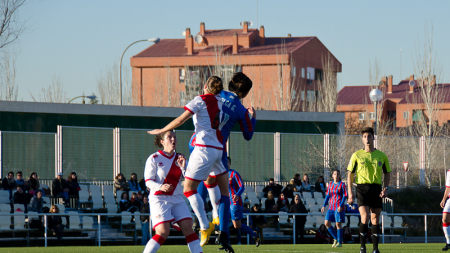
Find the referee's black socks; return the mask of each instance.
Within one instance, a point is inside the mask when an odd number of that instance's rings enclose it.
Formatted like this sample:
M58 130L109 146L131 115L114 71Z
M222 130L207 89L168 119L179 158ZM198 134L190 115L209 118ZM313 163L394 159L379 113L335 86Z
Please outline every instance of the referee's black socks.
M368 224L364 224L361 222L359 226L359 231L360 235L359 236L360 240L361 248L365 248L366 237L368 230Z
M374 251L378 250L378 244L380 235L379 232L380 231L378 223L377 225L372 224L372 233L373 249Z

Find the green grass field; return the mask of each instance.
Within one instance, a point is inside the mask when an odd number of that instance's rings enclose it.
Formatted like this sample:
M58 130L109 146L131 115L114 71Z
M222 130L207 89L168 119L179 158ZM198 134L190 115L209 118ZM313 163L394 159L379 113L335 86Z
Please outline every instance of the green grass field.
M252 245L233 245L235 252L315 252L319 253L320 252L350 252L354 253L359 252L359 245L351 244L337 249L331 248L331 245L325 245L303 244L299 245L277 244L269 244L267 245L262 245L257 248ZM72 246L66 247L53 247L43 248L45 247L0 248L1 252L17 253L21 252L46 253L87 253L91 252L100 253L104 252L107 253L124 252L128 253L137 252L142 252L144 248L143 246L113 246L91 247L80 246L78 247ZM417 253L436 252L441 251L441 248L446 244L440 243L433 243L425 244L380 244L379 249L381 253L388 252L393 252L397 253L402 252L419 252ZM176 246L169 245L165 246L162 246L158 252L189 252L187 246ZM208 245L203 247L204 253L211 252L224 252L222 251L217 251L218 247L214 245ZM367 247L367 253L372 252L372 246L370 243Z

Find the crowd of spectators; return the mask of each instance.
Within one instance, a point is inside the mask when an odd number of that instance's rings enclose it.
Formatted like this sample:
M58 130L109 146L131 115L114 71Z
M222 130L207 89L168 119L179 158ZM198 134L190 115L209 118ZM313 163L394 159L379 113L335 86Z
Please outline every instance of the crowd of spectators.
M324 176L319 176L314 185L311 185L308 174L301 175L296 173L285 187L275 182L271 177L268 184L263 190L265 199L265 210L262 209L260 204L254 204L249 210L248 205L243 212L258 213L277 213L281 211L292 213L309 213L301 199L305 192L309 192L314 199L314 192L320 192L325 199L327 184L324 180ZM59 213L58 207L54 205L48 210L44 210L44 198L45 194L41 187L37 173L33 171L27 181L24 179L21 171L17 172L15 179L12 171L1 181L0 188L9 191L12 203L24 205L25 212L30 211L41 213ZM148 191L143 178L139 180L136 173L132 173L128 181L121 172L115 178L113 188L114 194L121 192L120 196L117 194L118 212L124 212L125 211L133 213L137 211L141 213L149 213L148 198ZM79 199L79 192L81 189L75 172L70 173L67 180L63 178L63 174L60 171L52 183L52 196L61 197L64 201L65 205L69 205L69 198ZM267 227L266 217L262 215L250 216L250 225L253 229L260 230L261 239L263 239L263 229ZM55 233L60 241L63 229L60 215L49 219L49 229ZM319 224L319 228L316 232L316 243L330 243L332 240L327 230L323 224ZM300 244L304 239L304 230L306 219L306 215L298 215L295 220L296 224L296 234L300 239ZM143 215L138 218L143 226L143 231L148 231L143 236L142 244L145 245L149 239L148 228L150 223L148 216ZM353 242L351 231L346 225L344 228L344 242L349 243ZM346 204L346 213L359 213L357 204L350 205Z

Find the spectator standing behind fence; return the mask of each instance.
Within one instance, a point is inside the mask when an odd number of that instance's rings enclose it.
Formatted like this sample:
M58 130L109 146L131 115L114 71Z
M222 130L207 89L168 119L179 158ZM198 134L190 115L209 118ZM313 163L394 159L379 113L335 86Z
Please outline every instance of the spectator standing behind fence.
M298 243L303 243L304 239L304 228L306 221L306 215L296 215L295 219L296 237L300 236L300 242ZM292 204L291 204L289 209L289 213L302 213L307 214L308 212L306 208L300 198L300 194L296 194Z
M323 176L319 176L315 184L315 191L317 192L321 192L323 197L324 199L325 197L325 193L327 189L325 184Z
M57 216L49 215L48 218L48 227L50 230L50 231L54 232L57 237L58 241L61 241L62 239L62 232L64 228L64 227L62 224L62 218L61 216ZM58 214L60 212L59 208L55 205L52 205L50 209L50 213Z
M310 183L308 174L304 174L303 176L302 189L302 193L305 192L311 192L311 195L313 199L314 197L314 187L311 186L311 183Z
M331 242L331 238L330 235L329 235L325 225L323 224L321 224L319 228L320 229L316 231L315 243L322 244L327 244Z
M40 189L40 185L37 173L36 172L32 172L28 180L28 183L29 187L33 187L36 190Z
M4 178L2 182L2 186L4 190L8 190L10 195L9 197L11 200L12 196L12 191L15 187L14 172L10 171L9 173L8 171L8 176Z
M144 196L143 198L143 202L140 207L140 212L141 214L143 213L148 214L146 215L141 215L141 218L140 216L142 231L142 236L141 245L146 245L149 240L150 240L149 227L149 218L150 216L148 215L150 212L148 198L148 196Z
M42 197L43 195L42 191L38 190L35 197L32 198L28 207L28 211L42 213L43 209L44 201Z
M62 178L62 172L58 172L57 177L57 178L53 180L52 185L52 194L56 197L63 197L64 199L65 205L68 205L69 203L69 191L68 184L66 180Z
M129 185L122 173L119 173L116 177L114 181L114 193L115 195L117 191L127 191L127 193L130 189L129 190Z
M139 180L137 179L137 175L136 173L132 173L130 177L130 180L128 182L129 186L129 190L132 191L141 191L141 188L139 184Z
M277 200L277 204L279 212L280 211L288 212L289 210L289 202L287 198L286 199L283 193L282 192Z
M31 194L24 192L22 186L17 186L17 190L14 194L13 198L14 200L14 204L23 204L25 212L27 212L28 208L28 204L29 204L32 197Z
M27 181L23 179L23 173L20 171L18 171L16 175L15 186L19 185L23 186L23 189L26 190L27 190L28 186L28 182Z
M78 182L77 181L77 176L75 172L71 172L69 176L67 181L69 190L69 194L70 196L74 196L77 199L79 199L79 192L81 189Z
M265 192L265 195L263 196L267 197L268 195L267 193L271 190L276 198L280 195L281 191L283 188L282 186L274 182L274 178L270 178L269 180L269 184L263 189L263 192Z
M122 192L122 194L119 202L119 206L120 212L128 211L130 209L131 205L131 203L129 199L128 200L128 196L127 192Z

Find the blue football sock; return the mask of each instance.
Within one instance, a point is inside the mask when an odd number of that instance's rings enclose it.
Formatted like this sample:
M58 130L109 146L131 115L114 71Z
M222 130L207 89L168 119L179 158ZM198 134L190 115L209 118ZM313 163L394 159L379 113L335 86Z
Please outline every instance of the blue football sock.
M330 226L328 229L329 233L331 234L333 238L337 240L337 235L335 230L333 226Z
M237 230L237 240L239 244L241 241L241 230Z
M343 242L343 229L337 229L338 241L341 245Z
M241 226L240 230L252 236L253 237L257 235L252 229L245 224L241 224Z
M200 195L203 200L203 201L206 205L206 199L208 192L206 187L204 183L204 181L201 181L197 189L198 194Z
M221 199L219 206L219 209L220 231L223 232L227 233L227 237L228 237L229 231L228 227L229 223L230 213L230 200L229 196L225 196L223 195L222 194Z

